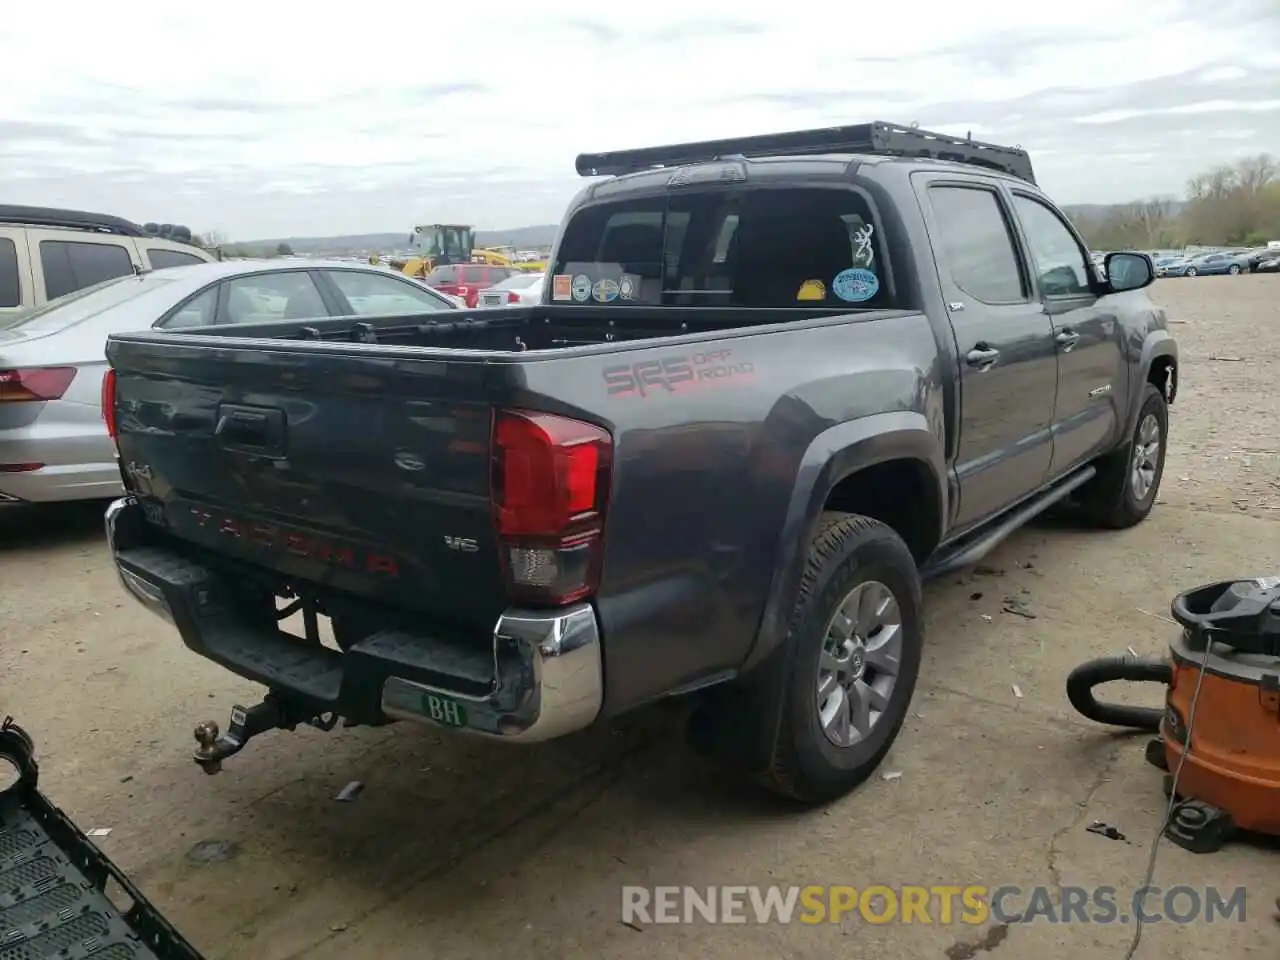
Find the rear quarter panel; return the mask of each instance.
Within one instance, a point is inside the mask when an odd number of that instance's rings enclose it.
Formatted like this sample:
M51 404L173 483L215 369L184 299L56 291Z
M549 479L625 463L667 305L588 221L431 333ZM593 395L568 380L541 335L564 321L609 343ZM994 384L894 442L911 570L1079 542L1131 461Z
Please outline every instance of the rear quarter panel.
M615 436L614 482L608 511L604 569L597 601L605 638L607 674L606 711L618 712L679 686L694 685L738 670L755 641L776 572L793 501L801 496L807 513L810 499L800 479L807 457L835 427L888 412L910 412L931 426L939 453L943 445L942 372L932 327L921 313L842 320L801 329L618 349L591 357L524 361L512 402L603 422Z

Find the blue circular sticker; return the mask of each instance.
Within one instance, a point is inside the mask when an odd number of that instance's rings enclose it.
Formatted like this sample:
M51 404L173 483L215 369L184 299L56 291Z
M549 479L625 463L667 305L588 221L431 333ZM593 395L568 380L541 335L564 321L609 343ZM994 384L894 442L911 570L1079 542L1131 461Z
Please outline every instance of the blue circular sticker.
M616 281L610 278L602 278L595 283L592 290L592 295L595 300L602 303L606 303L611 302L619 296L620 290L620 284Z
M575 276L572 282L572 296L575 301L580 302L585 302L590 299L592 290L592 283L590 278L582 274Z
M831 290L838 298L847 302L864 302L874 297L879 289L878 276L872 271L861 268L851 268L842 271L833 278Z

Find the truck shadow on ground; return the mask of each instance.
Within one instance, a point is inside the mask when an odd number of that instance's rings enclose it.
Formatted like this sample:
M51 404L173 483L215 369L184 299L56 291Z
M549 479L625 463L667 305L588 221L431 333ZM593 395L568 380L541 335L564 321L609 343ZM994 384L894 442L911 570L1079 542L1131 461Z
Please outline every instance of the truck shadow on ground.
M105 543L103 520L108 501L85 501L61 504L0 504L0 552L13 553L67 545L85 545L96 541Z
M152 879L182 905L234 898L238 940L254 956L286 956L266 947L298 920L301 901L341 905L335 926L354 928L386 912L403 924L461 923L464 913L476 922L521 886L514 873L554 866L564 899L613 910L618 884L644 874L643 861L655 855L670 873L673 848L705 851L793 845L805 826L855 814L892 785L874 776L845 802L814 811L780 800L693 754L683 743L684 709L663 704L555 743L522 749L439 734L425 728L400 724L370 737L306 734L289 745L286 733L255 744L193 802L206 835L237 842L251 867L228 864L236 883L212 894L206 868L158 866ZM1044 666L1043 698L1035 703L1035 676L1024 674L1028 700L1000 699L999 688L954 690L985 670L984 659L1011 655L971 609L980 589L998 594L1033 581L1037 553L1088 553L1099 534L1056 520L1019 532L987 560L987 569L966 571L925 588L931 641L911 720L882 770L903 769L916 784L936 781L926 768L931 756L958 777L952 796L980 808L993 796L988 776L1016 780L1023 792L1039 791L1045 778L1061 780L1064 799L1113 758L1124 742L1087 723L1058 723L1067 713L1059 664ZM1040 737L1029 771L1001 771L997 747L1027 736ZM892 818L909 837L911 810L925 802L916 793ZM992 627L1032 634L1046 625L1012 617ZM601 826L580 836L574 824L601 817L618 827L613 840ZM366 787L353 803L334 802L333 795L352 779ZM976 749L993 755L969 773L958 758ZM601 869L620 877L604 897L597 888ZM208 921L179 907L181 920L197 930ZM883 819L862 828L869 845L885 826Z

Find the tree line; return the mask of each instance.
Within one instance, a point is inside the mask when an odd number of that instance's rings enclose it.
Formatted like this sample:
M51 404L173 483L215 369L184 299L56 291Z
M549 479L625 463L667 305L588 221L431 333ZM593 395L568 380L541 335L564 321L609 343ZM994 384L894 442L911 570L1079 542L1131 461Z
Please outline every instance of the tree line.
M1077 227L1095 250L1139 249L1180 249L1187 246L1261 247L1271 240L1280 240L1280 163L1265 153L1229 164L1218 165L1193 177L1187 185L1187 199L1181 202L1167 197L1156 197L1125 203L1101 215L1074 216Z
M225 235L214 229L192 237L192 244L210 250L220 250L222 256L228 258L242 257L247 258L268 258L292 256L294 252L289 243L281 242L273 246L250 245L231 243Z

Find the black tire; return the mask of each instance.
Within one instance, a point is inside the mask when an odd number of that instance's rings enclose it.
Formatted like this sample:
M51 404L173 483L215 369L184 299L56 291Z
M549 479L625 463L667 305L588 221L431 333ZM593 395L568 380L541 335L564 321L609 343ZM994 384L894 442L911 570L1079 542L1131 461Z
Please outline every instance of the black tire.
M1228 268L1228 273L1233 276L1241 274L1241 268L1237 265L1233 265Z
M1185 276L1189 278L1194 278L1198 276L1198 270L1195 268L1188 268L1185 273Z
M1110 529L1125 529L1140 523L1150 514L1158 494L1164 468L1168 441L1168 408L1163 394L1154 384L1146 383L1143 398L1131 436L1125 445L1098 464L1099 474L1085 487L1080 499L1085 517L1097 526ZM1149 418L1153 418L1158 427L1159 448L1149 489L1140 498L1132 481L1135 447Z
M857 515L826 513L810 546L799 592L789 623L785 657L775 661L775 674L766 681L776 686L776 722L759 729L768 738L765 769L757 777L769 790L810 804L830 801L850 792L874 771L893 744L906 717L918 677L923 645L921 581L912 553L897 533L881 522ZM850 746L837 746L824 734L818 711L817 675L828 626L843 600L859 585L875 581L885 586L897 601L901 626L901 645L897 675L883 710L865 737Z

